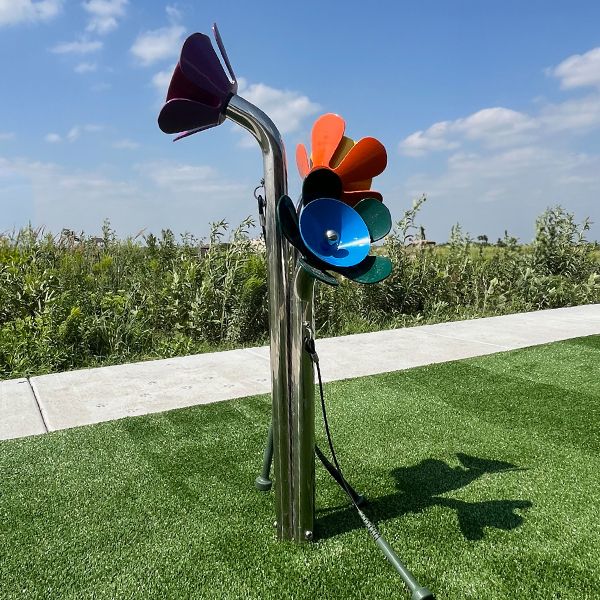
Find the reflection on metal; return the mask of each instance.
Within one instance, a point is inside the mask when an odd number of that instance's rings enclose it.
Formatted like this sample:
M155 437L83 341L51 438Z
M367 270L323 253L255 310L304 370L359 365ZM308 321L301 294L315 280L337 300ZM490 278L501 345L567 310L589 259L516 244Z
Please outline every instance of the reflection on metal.
M294 487L293 473L300 470L298 464L298 426L294 427L294 420L298 414L292 410L294 389L304 377L298 372L294 374L294 369L301 369L302 363L293 363L292 341L302 336L302 323L299 332L294 332L290 315L299 301L290 286L291 275L290 270L291 259L290 248L277 230L276 201L287 193L287 177L284 147L279 132L266 114L239 96L233 95L226 109L226 116L250 132L258 142L263 154L266 209L266 243L268 267L270 344L272 394L274 465L275 489L278 536L282 539L304 541L304 530L298 524L300 509L300 495ZM312 467L314 472L314 458L310 458ZM312 365L309 365L312 379Z

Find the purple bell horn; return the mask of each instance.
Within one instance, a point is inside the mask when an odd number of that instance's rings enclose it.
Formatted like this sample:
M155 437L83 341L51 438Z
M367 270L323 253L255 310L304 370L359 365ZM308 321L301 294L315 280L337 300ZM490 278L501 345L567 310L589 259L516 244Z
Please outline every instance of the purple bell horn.
M192 34L184 43L179 61L173 74L167 94L167 100L158 117L158 123L161 130L166 133L182 133L177 139L221 124L225 118L225 109L230 99L237 91L237 81L224 47L216 24L213 24L213 30L218 47L229 74L226 73L209 37L200 33Z

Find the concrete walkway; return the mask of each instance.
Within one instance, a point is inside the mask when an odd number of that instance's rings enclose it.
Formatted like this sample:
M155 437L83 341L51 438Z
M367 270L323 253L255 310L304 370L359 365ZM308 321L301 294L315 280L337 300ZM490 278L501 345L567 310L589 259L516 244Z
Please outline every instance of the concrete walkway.
M0 382L0 439L15 438L121 418L270 392L269 352L267 347L261 347L75 371ZM423 365L483 355L561 340L600 333L600 304L440 324L318 340L317 344L324 380L329 381L400 370Z

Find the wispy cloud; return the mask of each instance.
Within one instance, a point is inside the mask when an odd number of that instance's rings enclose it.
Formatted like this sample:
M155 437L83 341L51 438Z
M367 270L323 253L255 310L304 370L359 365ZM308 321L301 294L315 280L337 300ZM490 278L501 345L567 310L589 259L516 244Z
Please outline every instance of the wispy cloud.
M180 52L185 28L180 25L175 24L166 27L141 33L137 38L131 47L130 51L139 62L144 66L148 66L165 59L174 57Z
M0 132L0 141L9 141L13 140L17 137L16 136L14 132Z
M99 51L103 46L102 42L98 40L79 39L71 42L67 42L59 43L50 50L56 54L86 54Z
M320 105L310 99L305 95L297 91L279 89L260 83L248 84L244 78L239 79L239 93L246 99L268 114L283 135L298 130L306 118L320 111Z
M63 4L63 0L41 0L37 1L27 0L0 0L0 26L7 25L14 25L25 22L30 22L47 21L53 18L61 11Z
M570 89L580 87L600 87L600 47L596 47L583 54L576 54L569 57L553 68L547 70L547 73L559 79L561 88L566 89Z
M466 117L451 121L443 121L435 123L427 129L415 132L404 139L400 144L400 151L409 156L422 156L430 152L453 150L459 147L463 140L477 141L489 147L494 147L511 145L518 141L526 141L539 125L533 118L523 113L502 107L494 107L480 110Z
M113 168L81 169L70 168L56 163L24 159L7 159L0 156L0 178L26 187L31 198L32 207L27 217L36 226L44 226L50 231L58 232L63 228L92 233L99 230L104 219L108 217L120 235L134 234L143 228L156 232L168 227L176 232L192 231L197 235L206 235L210 221L223 218L234 224L238 223L252 211L243 200L252 188L251 181L244 184L226 179L213 167L162 161L139 164L117 175ZM0 212L0 230L20 224L13 222L13 215ZM0 190L0 205L12 199L10 185L1 185ZM198 202L199 194L207 202Z
M85 62L81 62L75 66L74 71L79 74L83 74L97 71L97 63Z
M136 170L146 178L160 188L175 194L183 194L194 193L213 194L217 193L221 195L237 197L246 190L246 186L223 179L214 167L206 165L196 165L177 163L149 162L136 165Z
M53 132L54 133L48 133L44 138L45 141L49 143L59 143L62 141L62 137L58 134Z
M103 125L91 124L86 124L82 126L77 125L72 127L63 135L61 135L55 132L49 133L44 137L45 141L49 143L59 143L63 141L75 142L85 133L97 133L103 131L104 129Z
M89 20L85 30L102 35L109 33L118 27L119 20L125 16L128 0L88 0L82 4L84 9L89 15Z
M160 94L164 97L167 91L172 77L173 69L156 72L152 79L152 84Z
M400 152L406 156L423 157L437 153L442 160L442 169L439 161L421 160L421 173L415 170L402 187L402 196L409 197L425 192L436 204L441 214L447 213L453 221L459 220L468 226L489 228L488 233L505 226L507 213L519 214L522 220L530 222L549 204L563 202L594 217L595 204L589 200L600 195L600 154L581 151L581 138L600 128L600 92L593 92L583 96L571 97L555 103L536 103L534 110L523 112L504 107L486 108L455 120L441 121L407 136L399 145ZM600 48L583 54L570 57L548 72L559 79L563 89L595 86L600 79Z
M125 138L117 141L113 143L113 147L117 149L132 150L139 148L140 144L131 140Z
M460 119L435 123L425 130L416 131L400 142L399 149L405 156L422 157L433 152L450 151L474 144L478 144L485 148L499 148L541 142L561 132L573 135L585 134L600 126L600 93L587 96L569 99L558 103L542 105L535 113L529 114L502 107L486 108Z

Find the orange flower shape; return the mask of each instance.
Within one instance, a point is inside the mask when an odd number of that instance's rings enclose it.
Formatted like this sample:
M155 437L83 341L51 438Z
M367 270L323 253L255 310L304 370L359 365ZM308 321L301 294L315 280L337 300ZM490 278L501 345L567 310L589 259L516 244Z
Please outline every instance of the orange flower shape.
M383 201L381 193L370 190L372 178L382 173L387 164L387 155L384 147L376 138L366 137L356 142L345 136L345 121L337 114L329 113L318 118L313 126L311 138L312 146L312 153L310 160L306 148L302 143L297 146L296 159L299 172L308 187L312 187L309 182L313 174L322 181L327 180L327 186L333 190L331 180L339 178L341 190L339 190L340 200L352 207L365 198L374 198ZM324 174L324 170L332 172ZM330 174L335 174L337 178Z

